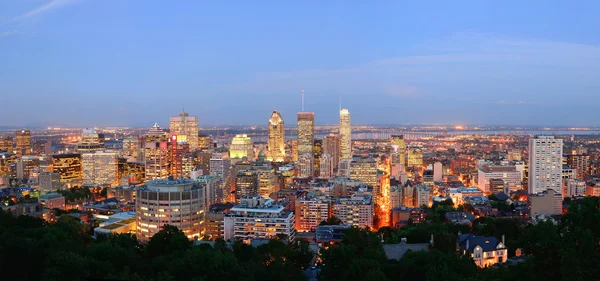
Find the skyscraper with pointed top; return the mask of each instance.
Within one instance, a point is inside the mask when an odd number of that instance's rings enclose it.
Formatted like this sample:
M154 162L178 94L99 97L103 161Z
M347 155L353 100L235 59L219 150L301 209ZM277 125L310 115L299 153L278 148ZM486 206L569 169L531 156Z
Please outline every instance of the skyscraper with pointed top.
M347 109L340 109L340 124L339 128L340 134L340 158L345 159L352 158L351 132L351 123L350 114Z
M268 149L269 153L267 159L274 162L283 162L285 157L285 136L284 121L280 113L275 110L272 114L269 120L269 128Z

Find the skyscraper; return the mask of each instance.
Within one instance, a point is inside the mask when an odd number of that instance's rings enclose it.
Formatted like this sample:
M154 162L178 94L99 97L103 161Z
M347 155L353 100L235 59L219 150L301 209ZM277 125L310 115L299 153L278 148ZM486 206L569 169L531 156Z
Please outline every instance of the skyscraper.
M558 193L562 193L562 163L563 143L562 139L556 139L552 136L538 136L529 140L529 194L536 194L547 190L548 189L552 189Z
M333 170L337 170L340 159L340 140L338 135L333 134L329 134L323 138L323 154L328 154L333 162Z
M99 134L92 128L87 128L83 130L80 141L77 146L77 153L91 153L102 150L104 147L104 142L105 138L103 134Z
M230 158L240 158L240 159L244 157L253 158L254 154L252 147L252 142L250 137L245 134L237 134L232 140L230 147Z
M391 166L398 165L405 165L405 160L406 148L405 144L404 137L403 135L392 135L390 140L391 146L390 152L391 158Z
M273 111L273 112L269 120L269 129L268 148L269 152L267 160L275 162L283 162L285 157L285 136L284 121L281 115L278 111Z
M341 109L340 112L340 125L339 129L340 133L340 158L352 158L351 130L351 123L350 114L347 109Z
M144 140L144 153L145 163L146 179L147 181L157 179L166 179L170 172L169 165L170 158L169 149L169 139L167 134L160 128L158 124L155 124L148 132Z
M118 164L118 153L116 152L94 151L96 152L83 153L81 163L82 163L83 179L83 183L87 185L105 185L116 186L120 183L117 178Z
M180 142L186 141L190 146L190 151L195 151L198 146L198 121L197 117L193 116L189 116L188 112L181 112L178 116L174 116L170 118L170 133L177 135L177 141Z
M16 150L17 154L22 155L30 155L31 153L31 134L30 130L19 130L17 131L16 132Z
M299 158L306 154L310 155L312 158L314 147L314 112L300 112L297 114L298 120L298 156Z

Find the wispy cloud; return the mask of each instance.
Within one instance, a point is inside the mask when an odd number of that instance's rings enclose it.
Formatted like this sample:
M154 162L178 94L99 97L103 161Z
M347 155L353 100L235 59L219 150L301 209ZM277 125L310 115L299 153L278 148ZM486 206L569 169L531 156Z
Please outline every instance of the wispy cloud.
M59 8L77 1L79 0L51 0L51 1L38 7L31 10L15 18L14 21L20 21L28 19L48 12Z
M419 88L412 86L408 86L404 85L402 86L394 86L384 89L385 94L389 96L407 98L420 98L429 94L429 91L425 89Z

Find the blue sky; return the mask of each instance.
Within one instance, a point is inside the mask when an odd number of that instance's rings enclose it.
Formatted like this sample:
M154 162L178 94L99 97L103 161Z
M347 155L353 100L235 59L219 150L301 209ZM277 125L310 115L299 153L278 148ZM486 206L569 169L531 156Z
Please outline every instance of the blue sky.
M301 90L306 92L306 109L315 112L317 124L338 123L338 102L341 95L343 106L351 111L353 124L476 124L600 126L600 16L600 1L220 1L90 0L0 0L0 104L0 125L24 126L28 124L75 126L166 125L169 117L183 109L199 117L199 124L266 124L272 110L280 110L287 124L295 125L295 113L300 110Z

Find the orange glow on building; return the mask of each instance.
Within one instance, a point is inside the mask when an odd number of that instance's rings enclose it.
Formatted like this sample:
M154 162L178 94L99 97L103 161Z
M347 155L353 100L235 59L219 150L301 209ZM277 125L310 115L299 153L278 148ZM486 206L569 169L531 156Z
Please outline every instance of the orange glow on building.
M378 169L382 172L380 180L380 186L379 193L377 197L377 203L379 207L379 212L378 217L380 218L378 228L390 226L391 207L390 194L390 171L391 173L390 158L388 157L382 157Z

